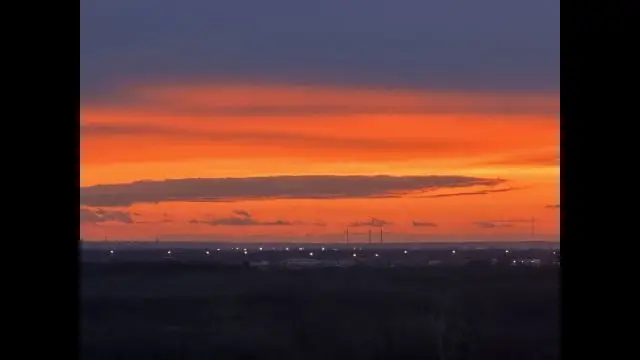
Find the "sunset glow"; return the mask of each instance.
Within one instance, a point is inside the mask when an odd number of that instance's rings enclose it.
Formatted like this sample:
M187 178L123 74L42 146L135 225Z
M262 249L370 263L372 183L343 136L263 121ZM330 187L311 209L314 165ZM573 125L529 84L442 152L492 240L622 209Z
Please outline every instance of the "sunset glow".
M131 239L150 240L156 237L179 240L298 241L341 241L344 228L351 227L355 237L361 231L364 242L368 228L384 227L388 241L557 240L558 216L559 154L558 95L554 93L525 94L421 91L329 86L266 84L234 84L213 82L209 84L157 84L128 85L102 98L83 101L81 112L81 185L82 233L86 239ZM457 176L502 181L497 184L443 184L424 190L403 191L390 197L373 194L289 196L286 189L272 196L242 195L242 190L233 188L240 198L221 200L196 198L110 204L84 202L97 185L120 184L123 190L131 183L142 180L235 178L238 183L245 178L310 175L336 177L390 175L394 177L423 176ZM316 186L312 183L297 183L290 186Z

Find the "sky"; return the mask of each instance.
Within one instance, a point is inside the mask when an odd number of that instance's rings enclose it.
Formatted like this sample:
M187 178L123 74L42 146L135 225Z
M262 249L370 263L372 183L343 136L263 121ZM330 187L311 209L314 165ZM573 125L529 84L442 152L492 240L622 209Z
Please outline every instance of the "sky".
M368 232L384 231L385 241L557 241L559 237L559 0L334 0L312 1L288 0L82 0L80 16L80 164L80 230L84 240L184 240L256 242L343 242L347 227L352 241L367 241Z

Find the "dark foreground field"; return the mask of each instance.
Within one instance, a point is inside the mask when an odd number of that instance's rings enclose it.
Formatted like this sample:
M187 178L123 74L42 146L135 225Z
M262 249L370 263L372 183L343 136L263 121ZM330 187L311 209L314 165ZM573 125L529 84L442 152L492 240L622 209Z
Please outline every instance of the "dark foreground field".
M496 360L559 359L559 289L557 268L496 267L407 269L321 269L298 271L219 268L207 266L124 264L95 264L83 266L81 283L82 359L309 359L487 359Z

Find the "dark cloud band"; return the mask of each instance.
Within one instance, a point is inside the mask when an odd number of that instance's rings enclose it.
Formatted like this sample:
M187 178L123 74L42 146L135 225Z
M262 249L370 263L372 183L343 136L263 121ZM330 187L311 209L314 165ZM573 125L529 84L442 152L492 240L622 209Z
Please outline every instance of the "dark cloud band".
M182 202L230 202L246 200L291 199L329 199L402 197L414 192L427 192L444 189L480 186L493 186L505 183L504 179L492 179L462 176L341 176L320 175L316 176L285 176L238 178L208 178L180 179L157 181L140 181L122 184L98 185L80 188L80 205L99 207L118 206L129 206L136 203Z

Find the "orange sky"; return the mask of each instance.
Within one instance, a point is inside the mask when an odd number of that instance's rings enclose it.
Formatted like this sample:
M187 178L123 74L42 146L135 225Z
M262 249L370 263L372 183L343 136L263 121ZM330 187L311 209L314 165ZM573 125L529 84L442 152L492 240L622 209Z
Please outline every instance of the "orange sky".
M411 90L213 83L209 84L134 84L124 87L110 98L99 101L83 101L81 108L81 187L103 184L125 184L140 180L203 178L244 178L286 175L446 175L508 180L500 185L434 189L427 197L405 196L389 198L309 199L235 199L224 202L161 201L157 203L137 202L130 206L98 207L80 204L85 211L99 214L80 223L84 239L152 239L157 236L174 239L234 239L240 241L293 240L340 241L344 229L351 223L375 218L390 223L383 228L392 240L531 240L531 225L528 219L535 218L535 240L557 240L559 230L558 211L548 206L559 204L559 94L446 93ZM213 226L205 222L212 219L245 217L232 212L247 211L253 227L242 224ZM353 227L353 234L371 229L377 234L379 227ZM435 198L432 194L479 193ZM434 223L438 226L414 226L413 221ZM124 218L108 218L109 213L125 214ZM289 225L262 225L281 220ZM505 190L480 193L484 190Z

